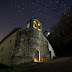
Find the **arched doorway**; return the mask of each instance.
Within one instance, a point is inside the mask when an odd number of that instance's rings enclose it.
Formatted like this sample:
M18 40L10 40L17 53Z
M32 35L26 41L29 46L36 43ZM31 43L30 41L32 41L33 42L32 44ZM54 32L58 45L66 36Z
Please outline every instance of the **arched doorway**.
M35 52L35 55L34 62L39 62L40 60L40 50L38 48Z

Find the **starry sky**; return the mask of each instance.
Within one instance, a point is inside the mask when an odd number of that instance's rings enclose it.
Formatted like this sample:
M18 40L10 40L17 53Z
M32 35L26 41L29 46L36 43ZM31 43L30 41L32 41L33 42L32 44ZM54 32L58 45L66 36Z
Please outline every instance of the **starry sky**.
M27 23L31 18L35 18L39 20L41 23L43 27L43 32L45 31L49 31L49 32L51 31L51 27L55 26L57 24L61 17L63 13L66 14L66 11L70 8L72 4L72 0L0 0L0 41L11 31L13 31L11 30L17 27L27 28L25 27L27 27Z

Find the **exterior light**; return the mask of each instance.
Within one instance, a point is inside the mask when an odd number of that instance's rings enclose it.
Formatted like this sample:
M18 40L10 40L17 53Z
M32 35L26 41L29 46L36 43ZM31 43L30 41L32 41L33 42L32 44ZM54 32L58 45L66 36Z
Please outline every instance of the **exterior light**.
M33 21L33 28L37 29L37 22L35 21Z
M38 30L41 31L41 24L38 24Z
M50 35L50 32L48 32L48 35Z

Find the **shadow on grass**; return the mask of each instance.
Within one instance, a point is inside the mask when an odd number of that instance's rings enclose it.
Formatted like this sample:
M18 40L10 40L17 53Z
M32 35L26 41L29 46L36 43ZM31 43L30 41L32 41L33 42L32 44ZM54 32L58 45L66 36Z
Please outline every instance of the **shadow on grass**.
M12 66L8 66L1 64L0 65L0 72L29 72L29 69L25 66L27 66L33 63L33 62L34 61L22 64Z
M10 67L6 65L2 64L0 64L0 72L13 72L13 67Z
M2 64L0 64L0 69L5 68L11 68L9 66Z

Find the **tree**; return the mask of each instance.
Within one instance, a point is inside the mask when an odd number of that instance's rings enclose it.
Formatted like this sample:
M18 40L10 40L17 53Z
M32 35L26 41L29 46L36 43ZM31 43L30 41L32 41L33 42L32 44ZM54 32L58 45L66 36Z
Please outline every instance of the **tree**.
M67 56L69 54L70 50L72 50L72 48L71 47L72 47L72 7L66 12L67 13L62 15L62 17L56 26L53 27L52 29L53 29L52 35L47 38L50 40L51 43L52 43L52 45L54 46L54 49L57 49L58 50L58 52L62 53L62 55L64 55L65 56L66 55ZM71 55L71 53L70 54ZM51 41L52 41L52 42ZM54 45L55 44L55 45ZM70 46L71 46L71 47ZM68 48L69 47L69 48Z

